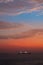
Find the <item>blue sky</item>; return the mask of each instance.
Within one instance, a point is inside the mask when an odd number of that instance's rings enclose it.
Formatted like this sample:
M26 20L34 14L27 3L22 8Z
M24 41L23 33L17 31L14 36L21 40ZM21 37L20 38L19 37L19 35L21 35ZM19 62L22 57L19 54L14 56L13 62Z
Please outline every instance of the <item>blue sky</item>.
M15 16L3 15L0 16L0 21L13 22L24 22L33 23L31 22L36 23L41 23L39 22L43 23L43 15L37 15L37 13L26 13L24 14L17 15Z
M34 23L43 23L43 0L1 0L0 3L0 21L11 22L21 22Z

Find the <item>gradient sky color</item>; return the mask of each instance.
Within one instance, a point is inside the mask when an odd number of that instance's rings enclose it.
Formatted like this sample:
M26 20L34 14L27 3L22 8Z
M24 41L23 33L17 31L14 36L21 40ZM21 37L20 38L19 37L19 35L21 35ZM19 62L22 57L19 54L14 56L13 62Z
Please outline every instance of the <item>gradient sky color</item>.
M0 0L0 52L4 52L2 51L6 52L7 49L7 51L10 50L8 51L13 50L10 52L14 51L13 52L17 50L19 50L23 49L21 50L25 49L29 50L30 49L32 51L40 51L38 50L43 51L43 0Z

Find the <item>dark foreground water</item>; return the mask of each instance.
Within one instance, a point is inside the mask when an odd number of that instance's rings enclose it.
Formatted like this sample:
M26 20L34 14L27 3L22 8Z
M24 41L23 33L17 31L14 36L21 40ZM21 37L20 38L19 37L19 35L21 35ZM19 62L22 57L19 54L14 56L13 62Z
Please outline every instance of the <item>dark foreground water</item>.
M30 55L26 54L12 54L4 53L0 53L0 65L43 65L43 54L41 53L36 54L36 52L34 55L34 53Z

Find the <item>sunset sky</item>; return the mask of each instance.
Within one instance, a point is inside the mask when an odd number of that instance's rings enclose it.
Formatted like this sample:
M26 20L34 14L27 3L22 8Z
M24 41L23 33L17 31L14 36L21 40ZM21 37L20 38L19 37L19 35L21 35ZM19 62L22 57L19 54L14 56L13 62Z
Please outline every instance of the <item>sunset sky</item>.
M13 52L17 50L17 51L20 50L24 50L39 51L43 51L43 0L0 0L0 52Z

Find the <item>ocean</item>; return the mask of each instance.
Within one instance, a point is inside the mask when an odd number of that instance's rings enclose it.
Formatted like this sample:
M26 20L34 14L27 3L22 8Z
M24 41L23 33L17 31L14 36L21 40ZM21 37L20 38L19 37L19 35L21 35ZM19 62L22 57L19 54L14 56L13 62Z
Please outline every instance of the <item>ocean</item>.
M27 54L21 54L9 53L0 53L0 65L43 65L43 53L32 53L31 55Z

